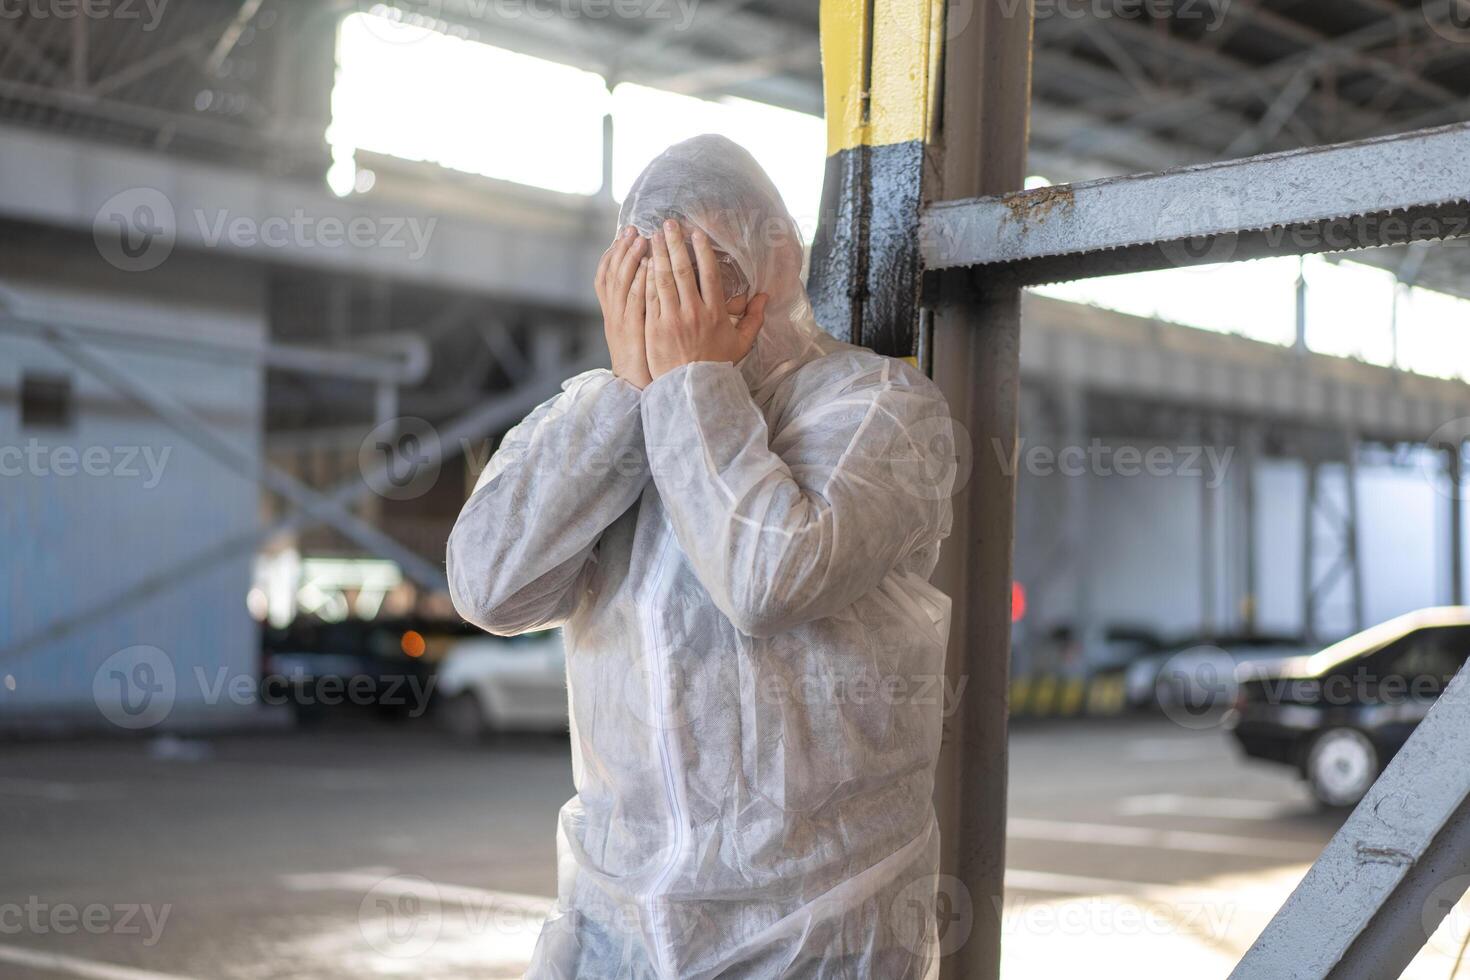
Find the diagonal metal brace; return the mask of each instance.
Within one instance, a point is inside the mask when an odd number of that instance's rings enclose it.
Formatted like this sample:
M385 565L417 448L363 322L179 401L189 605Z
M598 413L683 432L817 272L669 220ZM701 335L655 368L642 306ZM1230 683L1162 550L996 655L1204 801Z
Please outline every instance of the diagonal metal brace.
M128 398L149 410L191 442L238 474L257 481L323 523L329 524L362 548L395 560L409 577L430 589L447 589L444 570L422 558L351 512L344 506L258 458L255 451L238 445L218 433L186 406L150 387L95 352L68 327L51 327L46 338L62 354Z
M1470 885L1470 730L1470 668L1463 669L1338 833L1334 836L1305 878L1232 973L1231 980L1379 980L1400 975Z

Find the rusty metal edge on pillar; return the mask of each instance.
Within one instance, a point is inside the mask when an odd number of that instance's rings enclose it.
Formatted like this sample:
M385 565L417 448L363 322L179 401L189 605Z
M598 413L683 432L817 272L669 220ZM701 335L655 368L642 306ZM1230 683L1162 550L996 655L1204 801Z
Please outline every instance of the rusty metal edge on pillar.
M936 582L953 600L949 661L950 683L965 683L958 711L946 721L946 740L940 766L939 797L944 869L974 912L970 937L942 961L945 980L994 980L999 974L1006 829L1008 693L1018 400L1021 291L1014 284L979 270L957 270L933 275L924 292L933 308L933 375L947 395L952 413L964 426L972 453L971 478L955 499L955 527L942 555ZM1029 122L1033 0L959 0L950 5L946 21L941 104L929 162L935 178L925 184L933 201L1003 194L1024 185Z

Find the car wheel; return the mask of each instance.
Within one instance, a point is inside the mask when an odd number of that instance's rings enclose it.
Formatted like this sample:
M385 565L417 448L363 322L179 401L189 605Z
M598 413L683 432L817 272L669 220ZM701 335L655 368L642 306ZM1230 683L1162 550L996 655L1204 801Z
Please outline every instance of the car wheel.
M436 715L441 729L455 740L468 743L483 740L492 730L479 697L469 690L450 697L439 705Z
M1312 792L1319 802L1328 807L1347 807L1357 805L1380 774L1379 754L1371 740L1360 731L1350 728L1334 728L1323 733L1313 743L1306 758L1305 773Z

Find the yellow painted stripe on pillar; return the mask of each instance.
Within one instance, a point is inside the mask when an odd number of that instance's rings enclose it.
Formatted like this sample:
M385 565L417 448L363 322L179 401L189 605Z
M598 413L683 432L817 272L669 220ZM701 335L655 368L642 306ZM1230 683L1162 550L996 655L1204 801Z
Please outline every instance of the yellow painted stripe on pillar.
M827 155L860 146L879 146L928 139L933 95L937 88L940 49L943 35L944 0L821 0L820 26L827 128Z
M866 58L867 3L850 0L820 0L819 27L827 132L827 152L829 157L843 149L861 144L864 126L862 97L865 81L864 63Z

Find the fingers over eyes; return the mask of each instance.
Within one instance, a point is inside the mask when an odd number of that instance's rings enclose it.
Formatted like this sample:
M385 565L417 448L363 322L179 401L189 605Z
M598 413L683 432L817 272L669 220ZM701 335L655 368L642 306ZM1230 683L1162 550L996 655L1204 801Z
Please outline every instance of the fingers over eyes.
M630 225L619 230L618 234L613 243L605 250L600 259L595 276L595 283L600 288L609 285L619 268L622 261L631 247L640 240Z
M716 255L708 236L703 231L697 230L692 235L693 246L697 257L700 292L706 305L714 306L723 303L724 299L721 275Z
M679 292L672 266L668 243L664 233L656 233L653 238L653 253L654 263L652 280L660 303L672 309L679 307Z
M656 257L655 260L642 268L644 284L645 316L645 326L651 325L653 319L657 316L659 308L659 298L657 287ZM655 257L657 252L655 247Z
M695 272L685 242L683 231L676 223L665 223L665 235L679 300L683 306L692 308L700 302L699 290Z
M647 260L643 259L638 262L627 288L625 307L628 313L635 317L641 318L644 314L645 298L648 265Z
M621 243L622 253L618 263L615 275L610 284L619 293L625 292L638 268L639 262L643 254L644 241L641 237L635 236Z

